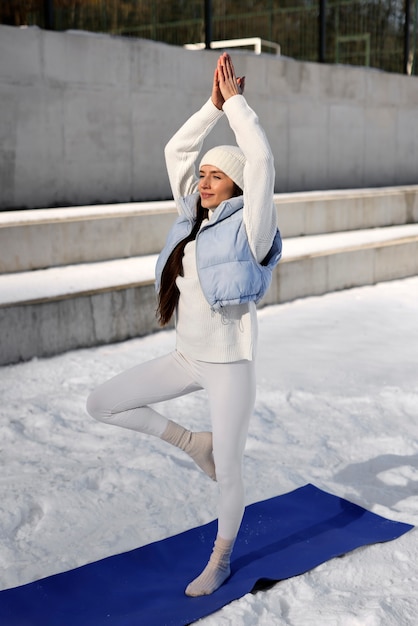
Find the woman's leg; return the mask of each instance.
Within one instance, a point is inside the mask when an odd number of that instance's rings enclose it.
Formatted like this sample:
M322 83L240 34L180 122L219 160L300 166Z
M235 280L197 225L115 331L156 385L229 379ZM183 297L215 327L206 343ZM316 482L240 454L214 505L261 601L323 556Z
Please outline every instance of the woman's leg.
M225 539L235 539L241 522L245 504L244 500L245 496L242 469L243 456L247 437L250 418L254 409L256 385L254 361L243 360L238 362L217 365L213 368L208 390L212 423L214 456L217 470L220 495L218 515L218 534Z
M216 479L212 451L212 433L192 433L159 413L148 405L175 398L202 388L185 365L184 359L178 353L174 352L134 367L116 376L103 384L91 393L87 401L87 411L91 416L100 421L159 437L187 452L195 461L211 478Z
M100 421L152 435L160 437L168 423L168 419L147 405L177 397L195 390L199 387L179 364L174 352L138 365L121 373L102 384L91 393L87 400L87 411L91 416Z
M212 422L213 436L213 448L219 492L218 533L212 555L207 566L199 577L194 580L186 589L186 594L194 596L210 594L218 588L230 574L229 562L234 543L243 515L245 503L245 498L242 470L242 462L250 417L254 408L255 396L255 365L253 361L241 361L228 364L204 364L204 387L208 390Z

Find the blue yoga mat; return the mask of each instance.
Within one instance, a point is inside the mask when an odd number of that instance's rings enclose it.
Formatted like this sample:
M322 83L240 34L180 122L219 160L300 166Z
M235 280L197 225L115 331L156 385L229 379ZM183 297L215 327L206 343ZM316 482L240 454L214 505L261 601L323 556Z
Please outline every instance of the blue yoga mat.
M234 600L253 590L277 581L301 574L334 557L340 556L363 545L395 539L411 529L411 525L388 520L363 508L308 484L289 493L253 504L246 508L242 525L234 548L231 578L212 595L199 598L190 598L184 595L184 588L204 567L211 551L217 528L215 521L143 547L15 588L0 592L0 625L13 626L184 626L212 613Z

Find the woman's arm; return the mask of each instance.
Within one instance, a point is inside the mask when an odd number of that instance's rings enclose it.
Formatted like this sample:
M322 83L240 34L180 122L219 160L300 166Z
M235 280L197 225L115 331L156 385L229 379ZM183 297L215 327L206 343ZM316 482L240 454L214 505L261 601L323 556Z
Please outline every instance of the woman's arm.
M178 199L197 191L198 178L194 168L204 140L218 121L223 115L222 107L225 101L220 89L218 69L216 66L213 77L211 98L206 102L201 109L189 118L175 134L165 147L166 164L173 195L179 212L181 212L181 206ZM236 78L238 89L243 91L244 85L244 78Z
M181 212L181 206L178 199L197 191L198 180L195 169L195 165L204 140L217 122L223 115L222 110L218 109L210 98L202 108L189 118L168 142L165 148L165 157L167 170L173 195L178 211Z
M243 217L251 250L259 262L265 258L271 247L277 228L277 214L273 199L274 189L275 173L273 156L267 139L256 114L249 106L243 96L238 95L227 100L224 105L224 110L228 118L229 124L235 135L237 143L246 157L246 161L244 169L244 208Z
M277 228L277 214L273 199L275 174L273 154L264 131L255 112L248 105L244 97L240 95L243 82L236 78L234 69L229 56L225 52L218 60L219 87L224 99L223 108L238 145L246 157L246 163L244 169L244 221L251 249L257 259L260 263L270 250Z

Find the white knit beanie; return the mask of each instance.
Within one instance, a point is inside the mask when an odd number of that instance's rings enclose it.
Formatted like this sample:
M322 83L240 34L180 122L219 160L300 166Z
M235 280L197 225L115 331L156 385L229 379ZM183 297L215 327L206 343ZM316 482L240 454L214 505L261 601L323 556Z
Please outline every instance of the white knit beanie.
M242 191L244 184L243 173L245 161L245 157L242 151L237 146L227 145L223 145L211 149L204 155L200 163L200 168L204 165L211 165L216 167L234 181Z

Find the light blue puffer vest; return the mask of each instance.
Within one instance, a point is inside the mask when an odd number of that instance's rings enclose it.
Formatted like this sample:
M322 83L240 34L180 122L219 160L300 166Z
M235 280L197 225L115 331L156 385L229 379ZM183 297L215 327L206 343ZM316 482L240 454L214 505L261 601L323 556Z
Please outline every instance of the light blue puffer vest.
M207 224L202 227L196 236L196 259L199 278L202 290L212 309L216 310L226 305L240 304L250 301L259 302L266 292L271 283L272 271L281 258L282 243L278 229L269 253L262 264L258 263L251 252L243 221L243 196L230 199L220 204ZM165 246L158 258L156 266L156 290L159 291L162 272L171 253L177 244L190 234L195 222L195 210L198 194L193 194L182 199L184 214L180 215L169 232Z

